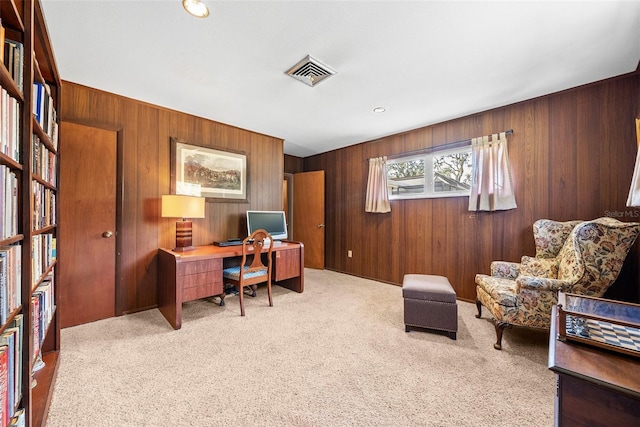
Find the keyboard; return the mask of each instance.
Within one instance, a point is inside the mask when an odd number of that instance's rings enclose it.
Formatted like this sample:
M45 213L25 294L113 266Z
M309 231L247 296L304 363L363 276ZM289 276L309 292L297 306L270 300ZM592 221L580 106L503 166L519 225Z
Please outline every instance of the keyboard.
M221 247L228 246L233 246L242 245L244 241L240 240L227 240L229 241L213 242L214 245L219 246L223 246Z

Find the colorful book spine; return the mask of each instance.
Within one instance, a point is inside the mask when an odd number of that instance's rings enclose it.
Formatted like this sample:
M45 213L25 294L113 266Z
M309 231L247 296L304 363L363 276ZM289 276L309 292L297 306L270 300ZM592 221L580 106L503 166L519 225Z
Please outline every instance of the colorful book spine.
M24 47L22 43L14 40L8 39L5 36L4 43L4 55L8 60L7 68L16 85L21 92L23 91L24 71Z
M46 145L34 134L32 137L32 173L38 176L43 180L55 187L56 186L57 164L57 158L55 154L47 149Z
M22 313L18 313L14 318L10 326L17 329L17 334L16 341L18 344L16 347L16 358L17 362L16 373L15 390L16 402L20 402L22 395L22 374L23 370L22 357L23 351L22 346L24 334L23 317L24 317ZM15 416L19 415L17 412Z
M0 211L2 215L0 222L0 239L6 239L15 236L18 232L18 179L15 173L7 166L0 165Z
M22 262L21 261L21 247L18 243L4 247L0 247L0 324L5 324L12 312L20 306L21 298L21 286L20 286Z
M20 385L18 381L21 377L19 374L22 365L20 357L21 355L19 348L21 344L19 340L21 337L21 333L17 327L12 327L5 330L0 336L0 346L7 346L7 400L8 414L12 416L20 400Z
M8 93L5 88L0 88L0 151L14 160L20 163L20 143L19 139L20 131L20 103Z
M3 426L7 425L9 418L8 395L8 354L9 352L7 346L2 346L0 349L0 417Z
M56 221L56 192L37 181L32 181L33 209L32 218L33 230L37 230L51 225L55 225Z
M57 151L57 116L50 87L47 83L33 82L33 113L37 122L45 133L49 136L54 147Z

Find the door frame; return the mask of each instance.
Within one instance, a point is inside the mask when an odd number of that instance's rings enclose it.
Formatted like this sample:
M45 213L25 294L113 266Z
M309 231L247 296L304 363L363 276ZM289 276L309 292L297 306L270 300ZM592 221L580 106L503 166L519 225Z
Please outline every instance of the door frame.
M292 173L284 173L284 179L287 183L287 192L286 197L287 201L286 214L288 222L287 226L289 231L288 240L295 240L294 229L293 222L294 224L293 215L293 188L294 182Z
M101 123L91 121L71 119L60 119L62 121L79 125L96 128L117 133L116 134L116 226L115 237L116 241L115 245L116 249L114 254L115 260L115 269L114 282L115 296L114 294L115 317L126 314L123 309L123 296L122 289L123 277L121 261L122 247L122 240L120 237L120 231L122 227L124 192L124 180L123 173L124 169L123 130L123 126L113 126Z

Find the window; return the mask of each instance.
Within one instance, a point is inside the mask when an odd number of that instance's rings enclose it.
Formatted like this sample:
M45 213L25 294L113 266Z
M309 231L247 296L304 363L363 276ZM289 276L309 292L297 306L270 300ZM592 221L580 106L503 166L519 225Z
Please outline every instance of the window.
M446 197L461 196L466 196L470 195L472 162L471 146L443 151L439 151L393 159L387 161L387 183L390 200L399 199Z

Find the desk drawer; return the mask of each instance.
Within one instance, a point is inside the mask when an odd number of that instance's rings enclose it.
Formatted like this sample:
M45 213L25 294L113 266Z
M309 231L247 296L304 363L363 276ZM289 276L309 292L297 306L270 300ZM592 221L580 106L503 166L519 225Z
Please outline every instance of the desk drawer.
M182 283L182 301L189 301L201 298L222 294L223 290L222 272L220 271L186 275L181 277Z
M182 276L201 273L216 271L222 270L222 259L218 259L198 260L200 261L185 262L179 263L177 269L177 275Z

